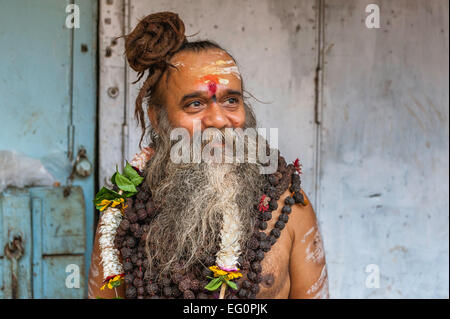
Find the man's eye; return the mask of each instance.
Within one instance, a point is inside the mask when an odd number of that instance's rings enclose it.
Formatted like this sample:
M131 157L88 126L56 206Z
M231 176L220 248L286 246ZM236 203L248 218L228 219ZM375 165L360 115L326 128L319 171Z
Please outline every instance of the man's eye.
M233 97L234 98L229 98L223 103L226 105L233 105L238 103L238 99Z
M192 102L185 106L188 107L200 107L202 105L200 101L194 101Z

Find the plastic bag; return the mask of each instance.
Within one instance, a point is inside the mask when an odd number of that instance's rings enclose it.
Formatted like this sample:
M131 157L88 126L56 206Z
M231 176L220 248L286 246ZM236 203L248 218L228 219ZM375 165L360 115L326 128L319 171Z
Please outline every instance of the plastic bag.
M6 188L10 186L21 188L28 186L51 186L55 181L54 177L45 169L40 160L28 157L22 154L13 151L5 150L0 150L0 193Z

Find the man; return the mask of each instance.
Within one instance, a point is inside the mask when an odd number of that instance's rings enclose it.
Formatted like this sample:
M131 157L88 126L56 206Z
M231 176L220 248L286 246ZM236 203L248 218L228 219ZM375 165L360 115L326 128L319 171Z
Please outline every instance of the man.
M247 161L239 164L215 163L174 163L169 154L174 144L169 137L173 128L183 128L193 137L195 124L200 124L201 132L214 127L222 133L225 129L256 128L256 122L253 113L243 100L243 83L234 58L217 45L207 41L188 43L184 36L184 25L175 13L159 13L145 17L127 38L127 56L131 66L142 75L145 70L150 70L136 102L136 113L143 125L142 99L149 96L147 113L152 125L153 144L145 150L149 155L141 164L136 160L132 163L145 178L137 196L130 201L116 234L113 229L109 236L116 235L115 247L120 253L116 273L125 269L125 284L105 290L104 284L114 272L105 274L108 257L101 249L113 249L105 243L101 227L107 227L106 217L100 221L95 240L89 279L89 298L112 298L118 296L130 298L166 297L187 298L328 298L328 280L322 242L314 211L305 193L299 188L300 182L298 174L293 173L293 166L282 165L281 169L270 178L274 185L287 184L277 196L273 190L259 200L259 212L254 212L257 203L268 177L260 174L258 163ZM283 183L276 181L277 176L284 176ZM163 52L160 57L154 52ZM211 281L206 281L206 274Z

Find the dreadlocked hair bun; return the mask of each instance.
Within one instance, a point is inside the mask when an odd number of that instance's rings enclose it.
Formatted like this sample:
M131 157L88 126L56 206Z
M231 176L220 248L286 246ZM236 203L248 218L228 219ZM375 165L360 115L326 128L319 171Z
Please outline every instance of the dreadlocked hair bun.
M144 75L145 71L148 70L148 74L146 79L142 86L136 99L135 115L143 131L139 145L141 144L145 131L145 123L144 112L142 106L143 99L151 89L157 82L168 65L170 57L187 41L185 34L185 26L183 22L176 13L168 12L159 12L147 16L138 23L131 33L125 36L125 44L126 56L130 66L134 70L138 73L138 78L134 83L138 82Z

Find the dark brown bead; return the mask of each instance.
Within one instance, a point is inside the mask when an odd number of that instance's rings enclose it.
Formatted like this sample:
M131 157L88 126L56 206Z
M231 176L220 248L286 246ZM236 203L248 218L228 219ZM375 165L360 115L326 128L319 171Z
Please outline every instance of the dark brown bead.
M128 216L128 219L131 224L133 224L137 222L138 221L138 217L136 213L135 215L134 211L132 214L131 212Z
M250 239L248 245L250 249L256 250L259 246L259 240L258 242L257 238L253 237L251 238Z
M277 238L276 238L272 235L271 234L268 238L268 240L272 247L276 242L277 240Z
M136 196L137 199L142 201L146 201L149 197L149 195L146 191L142 190L138 192Z
M146 290L149 295L154 295L158 293L159 291L159 286L155 283L151 283L146 286Z
M136 240L132 237L128 237L126 241L126 246L132 248L135 246L136 242Z
M130 225L130 231L133 233L137 232L140 228L139 224L135 223L134 223Z
M191 280L189 278L185 278L187 279L184 279L179 283L178 288L183 292L190 289L191 287Z
M122 237L126 235L126 231L120 228L118 228L117 231L117 236L118 236Z
M136 298L137 296L137 291L135 287L133 286L128 286L126 289L126 298L131 298L129 299Z
M302 193L298 191L296 192L295 192L293 197L296 203L300 203L304 204L304 198Z
M275 223L275 227L281 230L284 229L285 225L285 223L283 221L279 220Z
M253 262L251 265L251 269L256 273L260 273L262 270L262 268L260 262Z
M280 213L279 220L285 223L287 223L289 219L289 215L285 213L282 213L281 215Z
M132 263L127 261L127 263L126 261L123 265L125 271L128 272L132 271L133 267L133 264Z
M271 235L276 238L279 238L281 234L281 231L277 228L275 228L271 230Z
M277 209L278 207L277 199L276 201L275 199L271 197L272 198L269 203L269 209L272 210L272 211Z
M266 230L268 225L267 226L267 222L262 220L260 220L258 225L260 230Z
M247 277L250 281L255 282L257 275L255 272L248 272L247 275Z
M249 261L253 261L256 257L256 254L254 250L248 250L247 254L247 258ZM244 266L243 268L245 269Z
M185 290L183 293L183 298L186 299L195 299L195 296L194 292L193 292L190 290Z
M173 274L172 275L171 280L172 278L173 283L178 285L181 281L183 278L182 274L178 272L177 272Z
M202 288L199 280L195 279L191 281L191 290L195 292L200 290Z
M283 207L281 212L284 214L290 214L291 212L292 211L290 206L285 206Z
M244 298L244 299L248 297L249 293L248 290L244 289L240 289L238 293L239 298Z
M128 230L130 226L130 222L126 219L122 219L121 223L120 224L120 228L125 231L127 231Z
M264 221L268 221L272 218L272 214L271 211L268 211L261 213L261 215L260 215L262 220Z
M276 186L279 182L279 178L278 180L277 176L273 175L269 175L268 180L271 185Z
M271 245L269 241L265 241L261 243L260 246L261 250L267 253L269 250L270 252L271 246Z
M263 260L265 255L263 251L262 250L258 250L256 253L255 260L257 261L261 261Z
M266 240L267 236L264 232L259 232L257 236L258 240L261 242Z
M137 210L145 208L145 206L141 200L137 200L135 204L134 208Z
M260 289L259 284L253 284L250 289L253 294L257 295L259 293Z
M147 213L145 209L141 209L137 212L138 220L142 221L146 219L147 215Z
M138 287L137 290L138 297L141 296L143 296L145 292L145 289L142 287Z
M141 279L137 278L135 278L133 282L133 285L136 287L142 287L143 285L143 281Z
M251 282L247 280L244 280L242 283L242 288L245 289L249 289L251 286Z
M286 205L290 205L291 206L295 204L295 201L293 197L289 196L288 195L285 199L285 203Z

